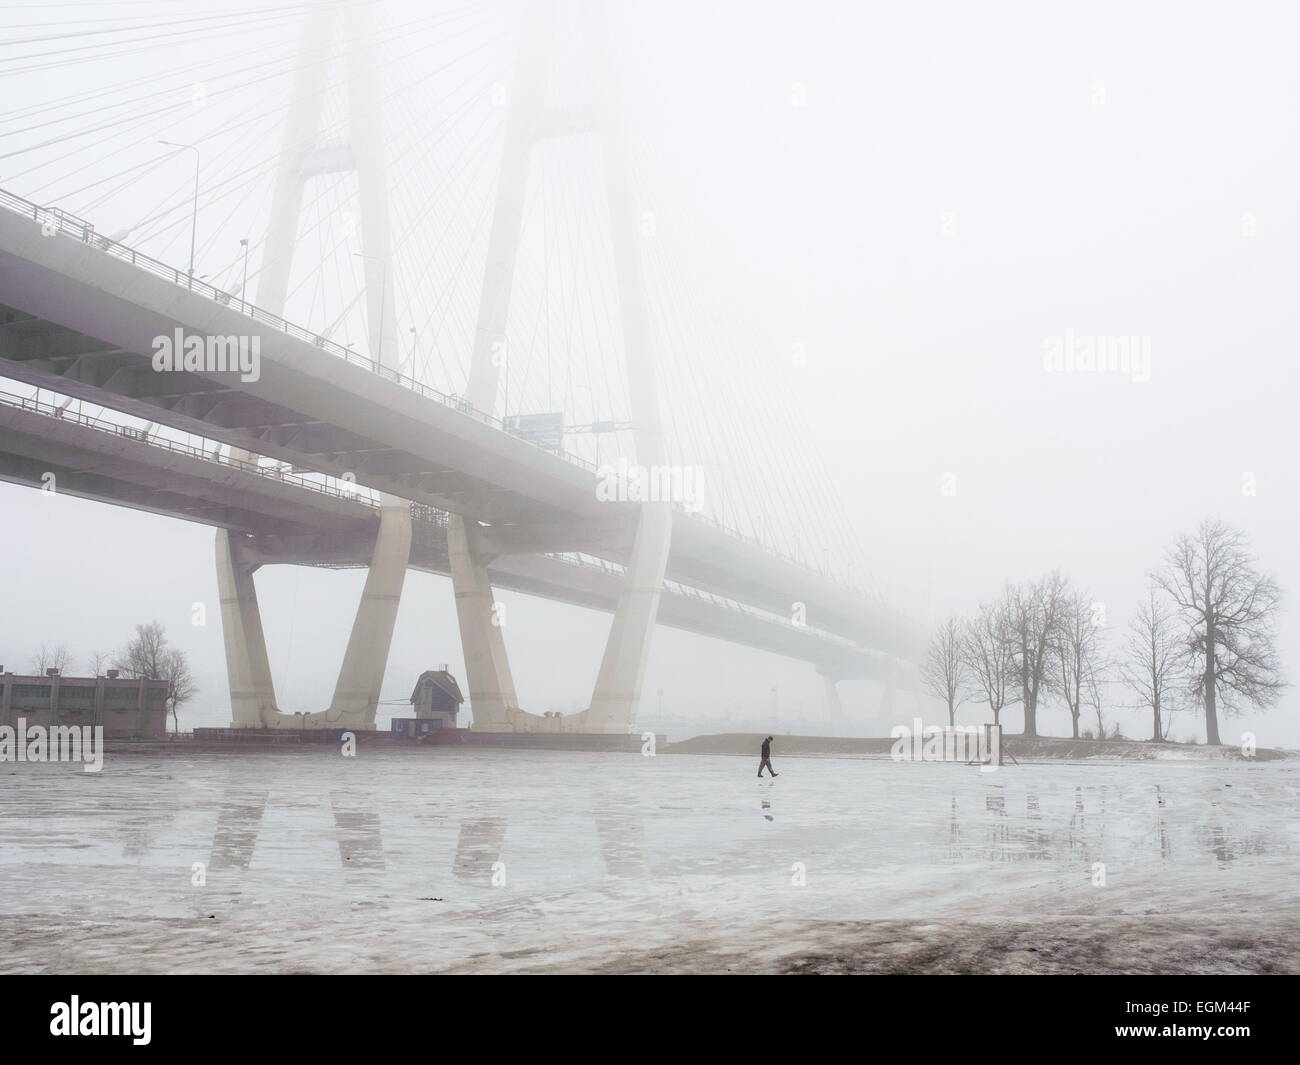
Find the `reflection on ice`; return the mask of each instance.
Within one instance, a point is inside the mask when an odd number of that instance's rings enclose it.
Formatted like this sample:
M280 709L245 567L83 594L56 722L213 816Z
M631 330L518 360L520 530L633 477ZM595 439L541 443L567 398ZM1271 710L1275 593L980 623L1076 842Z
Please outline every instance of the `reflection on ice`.
M217 816L208 868L210 872L225 869L247 869L251 863L263 814L269 797L269 792L264 790L245 792L229 787Z
M338 852L342 862L355 868L383 868L385 863L383 845L381 837L379 812L373 801L373 796L362 792L358 794L330 792L330 801L338 837Z
M493 866L499 862L506 831L506 819L499 817L489 817L466 821L462 824L455 854L455 875L462 880L489 882Z
M361 752L348 764L324 751L190 756L160 762L118 755L91 781L61 765L30 764L5 775L0 790L0 917L52 913L144 930L152 920L201 919L233 928L257 920L285 939L284 958L293 957L295 922L308 921L315 932L356 928L358 908L371 920L413 920L422 965L457 964L477 954L525 953L611 926L667 937L680 922L753 918L826 920L1191 912L1233 906L1293 907L1298 791L1292 762L1251 765L1027 765L985 774L966 766L842 758L788 759L779 780L756 783L744 758L436 749ZM191 869L206 862L207 882L195 885ZM801 885L790 882L795 862L807 872ZM1105 886L1094 882L1097 863L1105 867Z
M594 816L603 860L607 874L618 877L637 877L643 874L644 840L644 826L640 807L634 797L605 795L597 797L598 801Z

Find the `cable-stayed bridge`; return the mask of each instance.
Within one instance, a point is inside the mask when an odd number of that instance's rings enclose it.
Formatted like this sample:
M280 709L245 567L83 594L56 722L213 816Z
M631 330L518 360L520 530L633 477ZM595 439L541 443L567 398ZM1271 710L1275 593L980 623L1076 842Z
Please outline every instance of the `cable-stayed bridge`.
M917 636L904 616L861 587L868 571L817 461L753 350L728 358L718 313L690 282L688 264L670 259L658 213L647 210L603 5L530 4L514 29L491 5L470 5L380 25L375 4L324 1L284 10L302 25L289 64L248 75L230 99L265 103L263 80L283 82L284 99L257 112L277 128L279 151L265 154L266 134L246 110L242 127L221 116L217 86L198 85L189 104L199 126L176 145L194 152L191 196L155 204L140 221L106 235L83 214L6 191L0 198L0 373L14 384L0 400L0 478L213 524L234 724L303 727L277 706L252 573L263 564L367 565L369 572L331 707L305 717L308 726L371 725L408 566L452 576L476 729L620 732L631 726L655 621L813 661L833 698L837 679L890 676L917 651ZM494 585L612 611L613 622L588 711L562 718L529 715L516 694L492 592ZM84 124L25 150L36 174L67 167L64 145L119 141L176 127L175 104L146 100L130 77L92 99L76 92L52 104L54 125ZM105 208L155 173L157 161L75 178ZM210 359L179 369L156 357L171 339L209 355L239 341L256 352L255 372ZM422 84L436 89L429 127L395 132L383 121ZM212 226L199 247L199 222L236 197L269 196L270 209ZM238 225L262 225L264 239L241 238L238 283L229 268L204 271L218 239L233 246ZM174 253L165 236L190 238L184 268L137 246L150 235ZM245 141L205 175L204 152L240 128ZM149 37L135 21L107 40L121 52ZM216 13L194 32L236 28ZM455 87L444 76L483 61Z

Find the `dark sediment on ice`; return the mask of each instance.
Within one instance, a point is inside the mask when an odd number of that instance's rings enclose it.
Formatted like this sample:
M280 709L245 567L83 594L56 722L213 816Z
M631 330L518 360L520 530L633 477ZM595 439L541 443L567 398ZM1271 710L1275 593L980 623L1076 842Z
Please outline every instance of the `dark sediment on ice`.
M628 957L600 967L597 972L614 974L691 973L940 975L944 974L1043 975L1070 974L1215 974L1294 974L1300 972L1300 917L1222 917L1213 913L1177 916L1065 917L1018 920L809 922L774 929L759 951L737 951L731 942L700 939Z
M698 921L679 921L672 942L639 950L631 933L616 941L588 939L510 951L486 950L430 964L412 951L410 923L377 916L340 927L231 916L223 912L196 918L133 917L104 920L50 920L34 915L0 915L0 936L9 948L0 969L8 973L83 971L97 973L308 973L353 972L393 973L750 974L1230 975L1300 974L1300 916L1204 913L959 919L943 918L848 921L774 920L743 928Z

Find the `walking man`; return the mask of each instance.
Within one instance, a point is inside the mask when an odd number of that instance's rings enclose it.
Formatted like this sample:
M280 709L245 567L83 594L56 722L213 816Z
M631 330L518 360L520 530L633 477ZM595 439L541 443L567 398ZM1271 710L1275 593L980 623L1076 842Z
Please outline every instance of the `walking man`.
M770 748L773 737L769 736L763 740L761 748L761 760L757 776L761 778L765 766L773 778L778 775L773 769L770 760Z

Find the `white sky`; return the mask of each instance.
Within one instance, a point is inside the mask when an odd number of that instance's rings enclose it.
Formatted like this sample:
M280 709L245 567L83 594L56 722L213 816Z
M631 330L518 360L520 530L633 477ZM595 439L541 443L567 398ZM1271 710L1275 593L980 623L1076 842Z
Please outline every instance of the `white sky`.
M634 1L618 29L632 134L647 175L643 195L667 234L695 249L717 284L708 293L721 315L761 323L772 353L805 345L808 365L788 368L783 394L808 427L808 446L831 470L877 581L926 622L995 594L1004 578L1026 579L1058 565L1106 604L1115 644L1170 538L1212 514L1243 528L1288 593L1297 590L1296 317L1300 103L1293 55L1299 20L1287 3L1032 4L687 3ZM221 724L224 677L209 529L0 485L0 587L5 588L0 664L21 669L37 643L67 641L81 662L93 648L118 646L135 622L157 617L193 656L203 688L193 721ZM809 667L659 629L643 707L698 715L765 711L776 698L797 732L798 712L823 717L820 681ZM312 710L328 704L361 574L273 568L258 576L282 708ZM534 710L585 706L608 622L590 613L510 596L508 637L523 705ZM417 671L447 660L461 673L449 582L410 575L384 697L404 698ZM1152 379L1138 384L1119 374L1045 373L1044 340L1067 333L1149 337ZM4 78L31 102L95 85L97 66ZM1243 720L1267 744L1300 745L1299 697L1292 690L1269 716ZM158 11L192 15L210 5L104 5L24 11L23 22ZM1278 635L1290 677L1300 680L1300 613L1288 599ZM877 721L877 689L845 684L849 712ZM98 208L106 232L140 209L126 193ZM0 159L0 186L28 196L41 174L8 183L23 159ZM1047 731L1069 731L1064 710L1039 712ZM207 628L189 625L192 602L211 604ZM1143 717L1115 709L1128 735L1142 735ZM394 21L427 5L391 5ZM954 475L956 495L940 494L944 475ZM168 254L182 262L189 233ZM186 182L181 163L167 187ZM1192 731L1183 714L1174 735Z

